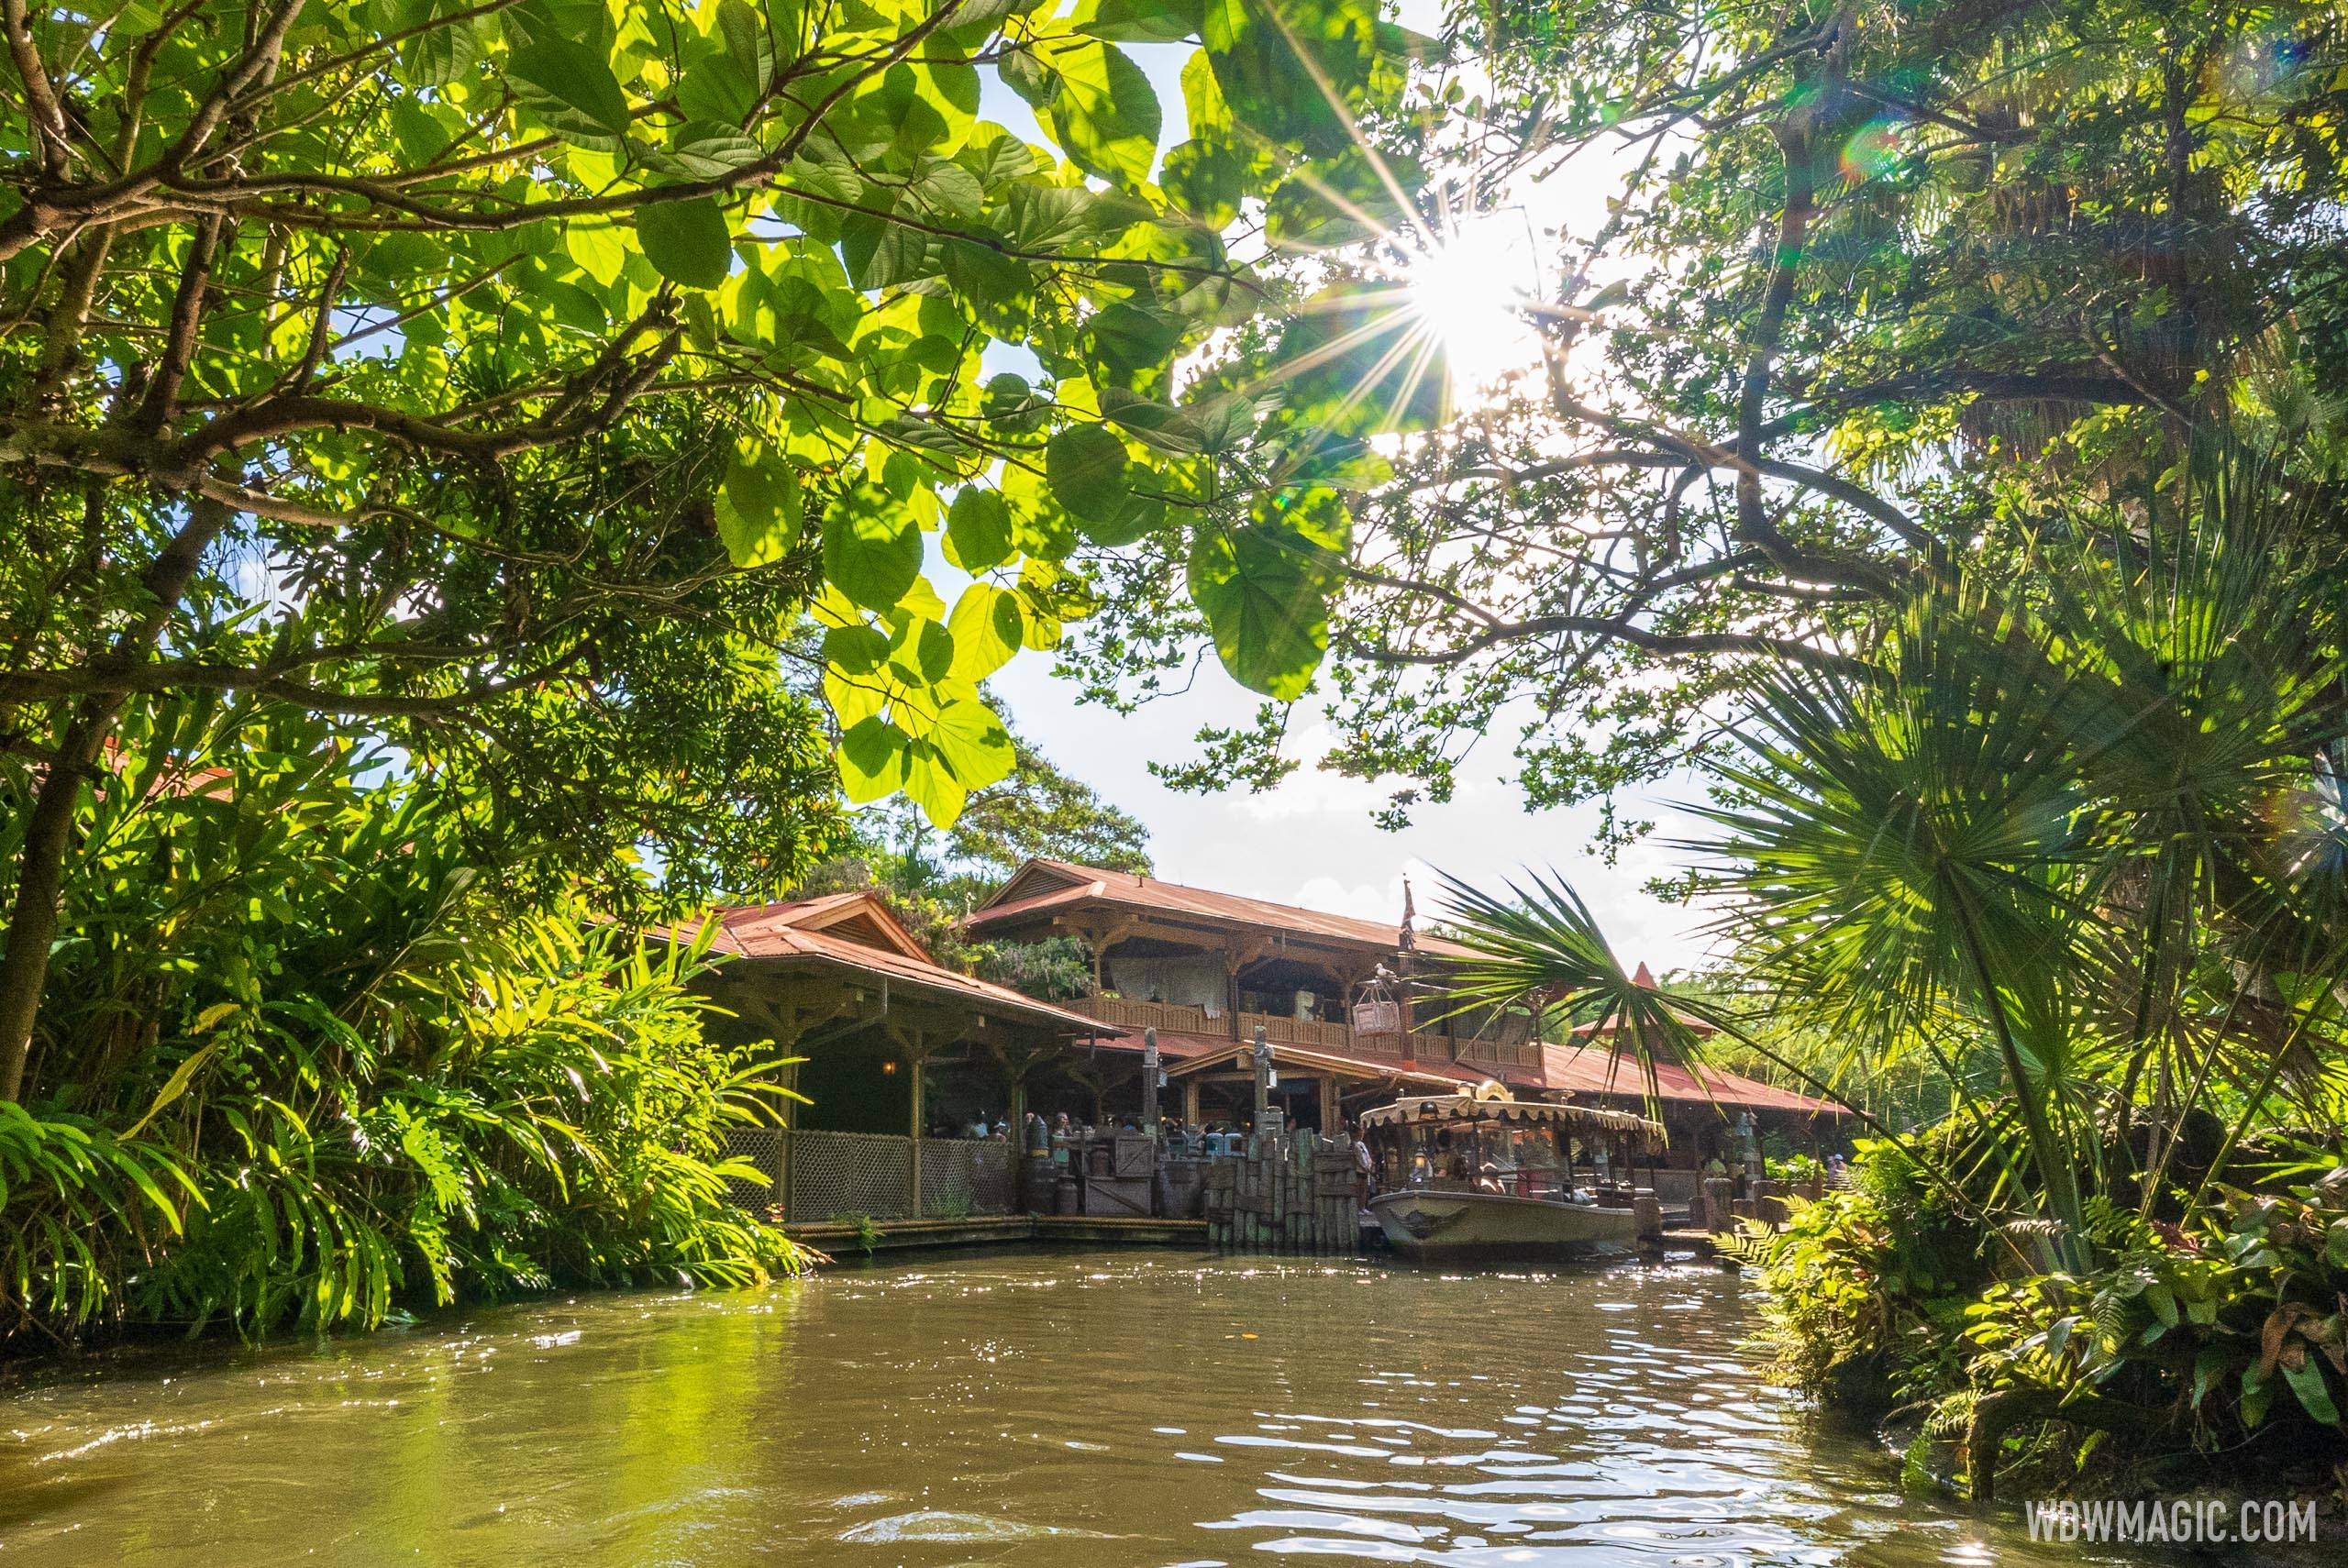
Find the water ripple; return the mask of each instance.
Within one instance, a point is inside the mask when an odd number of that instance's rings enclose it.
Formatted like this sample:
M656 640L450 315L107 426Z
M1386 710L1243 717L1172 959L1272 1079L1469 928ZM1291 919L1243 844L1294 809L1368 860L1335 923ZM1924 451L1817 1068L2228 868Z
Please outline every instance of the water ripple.
M1738 1279L1699 1267L1491 1275L1130 1253L1102 1259L996 1254L874 1267L740 1295L611 1294L471 1313L362 1341L127 1354L38 1373L0 1404L0 1540L31 1562L135 1565L287 1559L686 1565L762 1559L866 1568L945 1568L982 1561L1034 1568L1219 1568L1273 1556L1478 1568L1911 1568L2095 1562L2077 1550L2037 1557L2009 1522L1900 1496L1892 1461L1765 1383L1742 1342L1754 1320Z

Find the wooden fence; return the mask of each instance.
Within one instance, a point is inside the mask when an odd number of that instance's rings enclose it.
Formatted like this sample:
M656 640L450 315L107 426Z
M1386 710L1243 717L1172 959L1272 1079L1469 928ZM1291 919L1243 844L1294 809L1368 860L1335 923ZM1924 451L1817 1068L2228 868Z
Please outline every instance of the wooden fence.
M1308 1131L1289 1138L1267 1137L1252 1141L1246 1153L1213 1160L1206 1171L1205 1211L1211 1245L1222 1252L1312 1255L1349 1255L1357 1250L1359 1209L1352 1141L1343 1138L1324 1139Z

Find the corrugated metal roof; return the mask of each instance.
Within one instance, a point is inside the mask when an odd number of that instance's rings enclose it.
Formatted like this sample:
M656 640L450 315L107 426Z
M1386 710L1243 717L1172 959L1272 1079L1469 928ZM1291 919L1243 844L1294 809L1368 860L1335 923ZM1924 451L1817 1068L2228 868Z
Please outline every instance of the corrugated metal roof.
M1010 922L1024 915L1091 902L1222 922L1350 945L1368 945L1390 954L1398 945L1400 926L1182 885L1139 875L1040 858L1029 861L1002 889L1007 891L1032 867L1041 867L1076 879L1072 886L978 909L968 920L973 929ZM1418 951L1445 956L1475 956L1473 949L1440 938L1419 935Z
M1807 1115L1848 1113L1840 1104L1770 1086L1720 1067L1703 1066L1700 1079L1681 1062L1656 1061L1657 1097L1665 1100L1714 1104L1731 1110L1745 1108L1790 1111ZM1544 1077L1548 1087L1579 1095L1609 1095L1634 1100L1643 1099L1646 1089L1641 1069L1634 1055L1589 1046L1544 1043Z
M839 966L965 1001L982 1011L1053 1026L1065 1031L1114 1037L1124 1032L1117 1027L1034 999L1008 988L963 975L912 954L920 950L909 934L903 937L908 951L880 947L806 927L853 904L867 904L896 933L903 929L875 896L862 890L812 899L753 906L721 907L710 912L719 927L711 943L711 951L749 959L813 961ZM697 933L698 927L681 926L668 933L682 938Z

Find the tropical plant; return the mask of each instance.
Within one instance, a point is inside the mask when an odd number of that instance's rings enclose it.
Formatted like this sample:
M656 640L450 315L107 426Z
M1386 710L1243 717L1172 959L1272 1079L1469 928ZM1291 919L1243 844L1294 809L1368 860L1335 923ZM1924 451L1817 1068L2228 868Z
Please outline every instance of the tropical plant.
M1946 1392L1955 1379L1955 1337L1964 1326L1966 1303L1988 1282L1994 1257L1969 1207L1952 1204L1907 1152L1886 1141L1861 1139L1851 1165L1852 1181L1815 1201L1789 1199L1788 1220L1777 1232L1755 1227L1724 1243L1755 1267L1767 1294L1763 1315L1778 1373L1800 1386L1864 1406L1896 1400L1930 1399Z
M64 889L65 926L28 1067L29 1100L0 1108L0 1231L9 1335L227 1320L245 1332L379 1323L390 1311L577 1283L692 1280L738 1285L798 1264L789 1242L728 1201L729 1183L757 1179L724 1152L728 1131L772 1117L765 1062L703 1032L709 1010L686 986L706 960L696 951L490 897L454 850L459 835L410 783L382 778L381 760L270 703L198 700L164 708L162 730L107 790L83 789L74 829L86 848Z
M1739 1021L1767 1011L1793 1036L1839 1041L1844 1061L1915 1062L1941 1075L1953 1110L1934 1125L1866 1147L1856 1183L1744 1245L1772 1288L1771 1321L1791 1371L1812 1386L1888 1386L1926 1415L1926 1434L1964 1440L1977 1494L1988 1496L2000 1464L2027 1462L2075 1481L2092 1454L2150 1463L2312 1424L2337 1455L2343 1341L2333 1251L2339 1165L2348 947L2342 944L2342 630L2336 492L2235 443L2212 440L2148 502L2069 498L2038 518L2016 567L1924 588L1847 668L1752 682L1698 815L1712 831L1685 845L1701 856L1741 988L1631 986L1579 900L1554 882L1508 900L1464 892L1458 934L1483 953L1453 966L1452 994L1479 1004L1533 997L1599 1023L1639 1060L1705 1048L1673 1013L1712 1021L1741 1047L1783 1060Z
M1092 953L1080 938L1058 935L1030 944L996 944L989 945L979 960L974 971L978 976L1042 999L1063 1000L1083 996L1093 989Z
M1899 1149L1867 1142L1853 1163L1853 1184L1814 1204L1795 1199L1781 1231L1753 1226L1729 1244L1757 1269L1767 1290L1765 1338L1785 1379L1847 1403L1892 1408L1927 1461L1936 1449L1980 1500L2023 1474L2043 1485L2126 1489L2149 1479L2177 1485L2254 1454L2319 1486L2348 1454L2348 1320L2339 1309L2348 1267L2348 1213L2311 1199L2309 1189L2274 1195L2234 1191L2186 1224L2147 1220L2099 1197L2088 1204L2099 1261L2085 1273L2016 1273L1967 1211L1947 1208Z
M1801 1183L1822 1179L1824 1175L1824 1167L1815 1156L1805 1153L1795 1153L1780 1156L1768 1157L1764 1165L1768 1179L1794 1183Z
M1744 1048L1815 1092L1832 1095L1832 1086L1816 1072L1778 1051L1744 1027L1741 1005L1694 987L1649 985L1622 964L1581 897L1561 880L1534 872L1528 888L1512 884L1507 896L1490 894L1447 876L1444 922L1450 937L1477 952L1432 961L1424 986L1449 1017L1522 1010L1560 1034L1579 1030L1610 1049L1618 1070L1627 1067L1654 1111L1660 1097L1657 1063L1669 1060L1686 1065L1700 1087L1705 1078L1707 1052L1691 1022L1704 1022L1725 1032Z
M2257 456L2219 448L2150 515L2074 505L2012 577L1929 593L1913 603L1865 674L1765 682L1744 730L1742 756L1715 768L1726 799L1705 810L1719 834L1700 846L1725 861L1715 886L1772 1002L1877 1052L1969 1035L1995 1047L2030 1170L2014 1174L2057 1226L2056 1253L2081 1264L2087 1195L2124 1183L2147 1214L2165 1182L2183 1120L2222 1099L2237 1139L2252 1121L2333 1092L2342 1066L2335 991L2348 974L2338 935L2343 827L2330 761L2342 736L2336 562L2309 496ZM2138 1162L2127 1130L2142 1117L2160 1142Z

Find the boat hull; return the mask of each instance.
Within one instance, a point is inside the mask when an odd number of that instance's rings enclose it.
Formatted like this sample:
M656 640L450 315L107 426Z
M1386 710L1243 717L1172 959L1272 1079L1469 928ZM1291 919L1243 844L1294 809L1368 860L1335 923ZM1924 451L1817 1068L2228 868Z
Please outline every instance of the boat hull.
M1602 1258L1628 1254L1636 1247L1635 1218L1633 1211L1480 1192L1411 1188L1378 1195L1368 1206L1394 1250L1407 1257L1434 1260Z

